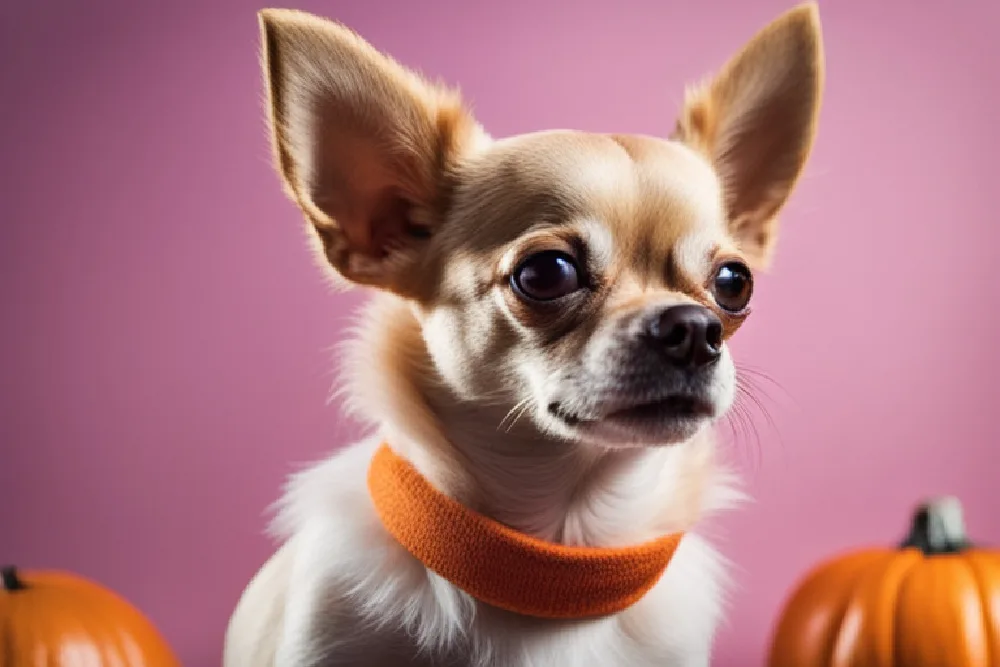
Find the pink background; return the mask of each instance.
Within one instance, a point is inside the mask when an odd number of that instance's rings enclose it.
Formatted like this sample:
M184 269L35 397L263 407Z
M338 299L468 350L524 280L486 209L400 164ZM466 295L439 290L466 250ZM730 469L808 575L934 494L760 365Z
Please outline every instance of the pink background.
M325 404L332 382L331 349L359 295L329 295L305 248L296 211L284 198L270 166L263 124L255 2L49 2L4 3L0 11L0 511L0 559L27 566L67 568L97 578L129 597L156 621L190 667L218 664L224 623L241 589L272 547L262 534L265 508L290 469L352 439L356 430ZM764 399L774 424L757 414L759 441L746 437L730 448L757 502L716 526L723 547L738 565L732 612L719 638L716 665L759 665L778 605L796 576L821 557L853 545L894 542L901 536L912 504L928 493L954 492L964 499L969 527L980 539L999 543L998 305L996 173L1000 89L997 3L829 0L822 5L828 60L828 82L817 150L790 209L775 271L759 282L756 314L735 343L737 358L775 378ZM341 19L408 64L462 85L485 125L497 136L552 127L665 134L671 127L683 86L718 65L757 29L790 5L788 0L670 2L506 0L495 3L402 0L395 2L303 2L301 7Z

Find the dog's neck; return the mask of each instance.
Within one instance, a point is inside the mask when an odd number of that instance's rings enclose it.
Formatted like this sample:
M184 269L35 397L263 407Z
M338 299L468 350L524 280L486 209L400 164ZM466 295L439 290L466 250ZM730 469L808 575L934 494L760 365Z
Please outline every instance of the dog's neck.
M676 489L673 483L684 453L681 448L635 448L614 450L558 439L541 432L527 417L509 427L498 427L509 409L446 400L436 408L445 438L459 453L458 459L471 483L466 503L478 511L532 536L568 545L621 546L645 541L664 533L685 529L684 521L665 521L664 512L668 510Z
M410 460L435 487L475 510L534 537L567 545L622 546L642 542L667 533L687 530L702 513L714 462L711 435L706 432L683 444L657 448L610 449L559 439L542 432L528 417L510 419L511 405L477 402L457 396L434 373L415 319L385 299L374 302L360 334L347 348L349 396L354 408L375 423L393 448Z

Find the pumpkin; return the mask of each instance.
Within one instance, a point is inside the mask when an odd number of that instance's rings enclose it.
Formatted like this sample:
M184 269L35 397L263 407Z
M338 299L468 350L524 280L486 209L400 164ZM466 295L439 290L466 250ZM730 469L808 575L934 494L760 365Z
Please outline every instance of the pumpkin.
M0 569L0 667L180 667L180 663L154 626L134 607L118 595L94 582L72 574L51 571L19 572L11 566Z
M1000 667L1000 551L976 547L966 537L961 506L955 497L934 499L917 507L908 536L897 548L865 548L825 561L807 574L791 595L781 615L771 645L769 667Z

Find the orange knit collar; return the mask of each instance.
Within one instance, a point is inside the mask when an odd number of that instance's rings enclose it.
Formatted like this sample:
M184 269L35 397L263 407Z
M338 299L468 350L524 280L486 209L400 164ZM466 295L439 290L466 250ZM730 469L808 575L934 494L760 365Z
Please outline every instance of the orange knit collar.
M368 488L376 510L385 528L396 540L427 567L478 600L503 609L528 616L564 619L578 619L612 614L628 608L646 594L665 571L683 535L670 534L640 545L618 548L574 547L551 543L526 535L472 510L434 488L410 463L383 444L375 453L368 474Z

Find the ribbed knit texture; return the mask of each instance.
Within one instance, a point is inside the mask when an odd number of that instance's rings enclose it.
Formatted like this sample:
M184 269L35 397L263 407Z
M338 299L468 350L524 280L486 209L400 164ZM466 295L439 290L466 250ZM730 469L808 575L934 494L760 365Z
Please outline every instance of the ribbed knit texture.
M368 474L368 489L383 525L394 538L428 568L482 602L523 615L546 618L577 619L606 615L622 611L638 601L661 578L681 539L681 533L667 535L644 544L619 548L576 547L550 543L524 534L473 511L434 488L410 463L383 444L375 453Z

